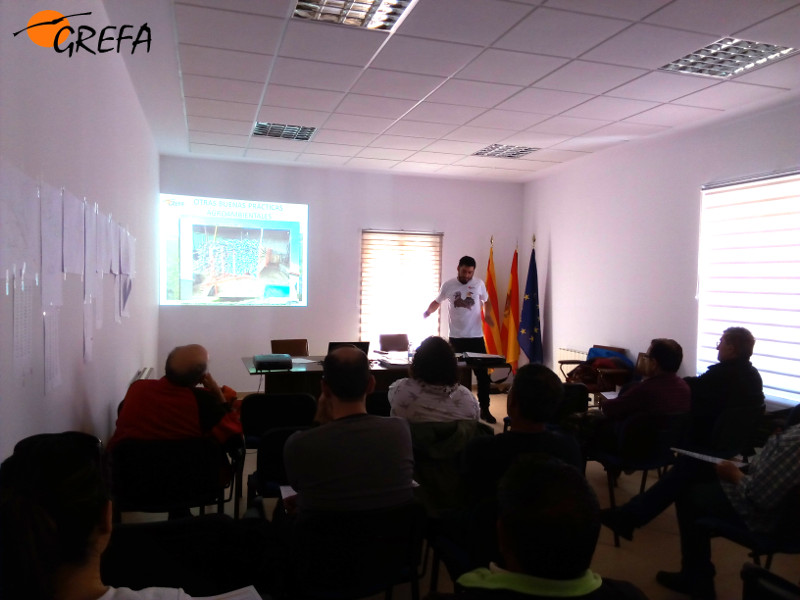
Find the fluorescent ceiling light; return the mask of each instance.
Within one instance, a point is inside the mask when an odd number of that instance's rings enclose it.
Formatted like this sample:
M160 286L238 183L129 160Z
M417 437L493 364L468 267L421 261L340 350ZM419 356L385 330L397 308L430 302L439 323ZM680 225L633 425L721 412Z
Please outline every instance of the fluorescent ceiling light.
M308 141L316 131L316 127L312 127L271 123L267 122L257 122L253 130L253 135L304 141Z
M736 76L753 69L762 67L775 61L797 53L797 49L770 44L743 40L730 37L726 37L659 68L659 70L690 74L722 79Z
M293 16L297 18L315 20L378 30L391 30L413 0L314 0L308 1L298 0Z
M492 144L474 153L473 156L482 156L502 158L508 158L515 159L540 149L537 148L496 144Z

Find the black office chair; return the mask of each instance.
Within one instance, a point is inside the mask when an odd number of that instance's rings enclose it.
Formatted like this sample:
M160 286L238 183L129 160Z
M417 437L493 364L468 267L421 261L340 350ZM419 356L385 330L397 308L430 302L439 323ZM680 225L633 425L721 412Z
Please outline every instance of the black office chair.
M286 441L294 432L308 429L308 426L286 426L269 429L260 439L258 445L256 470L248 478L247 486L248 490L247 503L248 507L253 506L256 496L267 498L275 498L280 497L280 485L289 485L283 461L283 449Z
M290 597L301 599L351 599L362 598L384 592L386 598L390 600L395 584L411 583L411 599L419 600L419 584L418 567L420 563L425 522L425 511L419 503L412 503L380 510L341 512L316 512L306 515L299 515L292 528L289 553L291 564L290 570L292 581L289 587Z
M206 506L216 504L218 513L224 512L224 503L233 496L233 484L235 476L240 467L232 462L226 451L216 440L209 438L189 438L177 440L147 440L129 439L120 441L105 455L110 468L114 516L115 522L119 522L121 513L126 511L167 513L197 507L203 515ZM231 491L226 498L227 487Z
M598 462L604 467L607 474L610 508L616 507L614 489L617 479L623 472L628 473L635 471L642 471L639 493L644 492L649 471L655 470L659 473L674 463L675 457L672 447L680 447L688 429L690 417L688 413L665 415L644 413L630 418L621 431L618 440L618 447L616 451L610 451L598 448L591 448L586 459ZM620 547L619 536L615 531L614 536L615 547Z
M751 563L745 563L742 567L740 574L743 584L742 600L800 600L800 587L779 576Z
M242 401L240 413L246 448L251 449L257 448L262 435L271 428L286 426L307 426L312 424L316 409L316 399L309 393L297 392L299 393L256 393L245 396Z

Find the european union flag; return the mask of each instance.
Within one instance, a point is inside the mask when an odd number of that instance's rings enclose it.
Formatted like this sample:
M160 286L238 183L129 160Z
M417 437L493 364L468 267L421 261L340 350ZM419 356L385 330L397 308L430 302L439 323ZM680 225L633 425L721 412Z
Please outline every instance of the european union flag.
M535 249L532 248L522 307L518 337L520 348L526 355L531 363L543 363L543 355L538 290L538 276L535 255Z

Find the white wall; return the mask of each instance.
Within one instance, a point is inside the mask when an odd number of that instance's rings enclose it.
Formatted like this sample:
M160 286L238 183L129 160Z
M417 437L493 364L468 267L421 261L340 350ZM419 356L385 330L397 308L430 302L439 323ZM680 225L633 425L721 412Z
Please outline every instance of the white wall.
M307 337L312 354L323 354L330 339L355 339L359 330L360 234L362 229L396 229L443 232L443 277L455 276L458 260L464 253L476 257L478 276L485 278L491 236L495 236L495 256L500 302L504 302L514 246L517 242L522 211L522 185L298 167L267 166L243 163L163 157L161 163L161 192L254 200L307 203L309 207L309 303L307 307L161 307L159 313L159 371L169 350L182 343L197 342L207 346L211 354L211 371L217 379L241 391L255 390L257 379L248 376L239 358L269 351L270 338ZM396 294L401 294L415 282L398 280ZM420 316L427 306L419 306Z
M562 166L525 185L524 232L536 234L546 354L552 358L554 347L585 349L596 343L627 347L634 357L655 337L674 337L684 348L683 374L692 374L695 370L697 313L695 300L701 188L704 183L798 167L800 163L800 102L796 99L748 116L733 117L696 130L679 132L655 141L624 145Z
M109 276L104 279L103 327L95 332L92 361L83 359L83 287L80 276L68 275L64 287L64 305L60 312L60 346L58 355L62 384L46 393L44 382L44 342L40 289L34 295L31 340L34 370L20 376L15 368L12 351L13 319L12 297L0 292L0 457L8 456L17 440L34 433L74 429L92 432L106 439L113 428L116 407L133 375L140 366L155 365L157 328L157 280L155 245L158 163L155 147L120 56L114 54L67 56L33 44L24 33L14 38L11 33L25 27L33 13L49 8L67 14L76 12L72 1L0 2L0 19L4 33L0 38L0 160L33 178L61 188L95 203L137 238L137 266L129 317L116 324L113 314L113 281ZM28 203L16 212L30 220L39 220L39 207L36 198L19 198L7 189L0 191L0 203ZM102 5L98 0L81 1L80 12L93 12L81 22L99 28L109 23ZM2 239L7 255L26 254L28 264L39 263L38 238L25 249L9 249L10 239Z

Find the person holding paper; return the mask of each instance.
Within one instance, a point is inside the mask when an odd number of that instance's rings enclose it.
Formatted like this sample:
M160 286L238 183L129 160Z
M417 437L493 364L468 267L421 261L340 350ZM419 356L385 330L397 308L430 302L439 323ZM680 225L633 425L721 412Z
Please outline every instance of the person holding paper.
M796 511L793 501L800 486L800 424L776 434L769 439L760 454L756 455L743 472L731 461L722 460L714 466L717 477L710 480L699 480L692 476L693 470L684 466L698 459L686 457L651 487L620 508L601 511L601 522L627 539L632 539L634 529L646 525L673 502L676 506L681 546L681 570L677 572L660 571L656 580L665 587L701 599L715 599L714 581L715 569L711 559L710 535L707 530L694 525L697 519L705 517L721 518L746 527L755 532L773 532L778 528L789 511Z
M467 352L486 353L485 342L483 338L482 313L489 324L493 326L489 296L483 281L474 277L476 264L475 259L469 256L463 256L458 263L457 277L448 280L443 283L437 296L423 313L425 319L435 312L443 302L449 302L449 341L455 352ZM491 383L487 367L476 367L472 369L476 376L478 387L478 400L480 407L480 418L491 424L496 423L496 419L490 412L490 389Z

